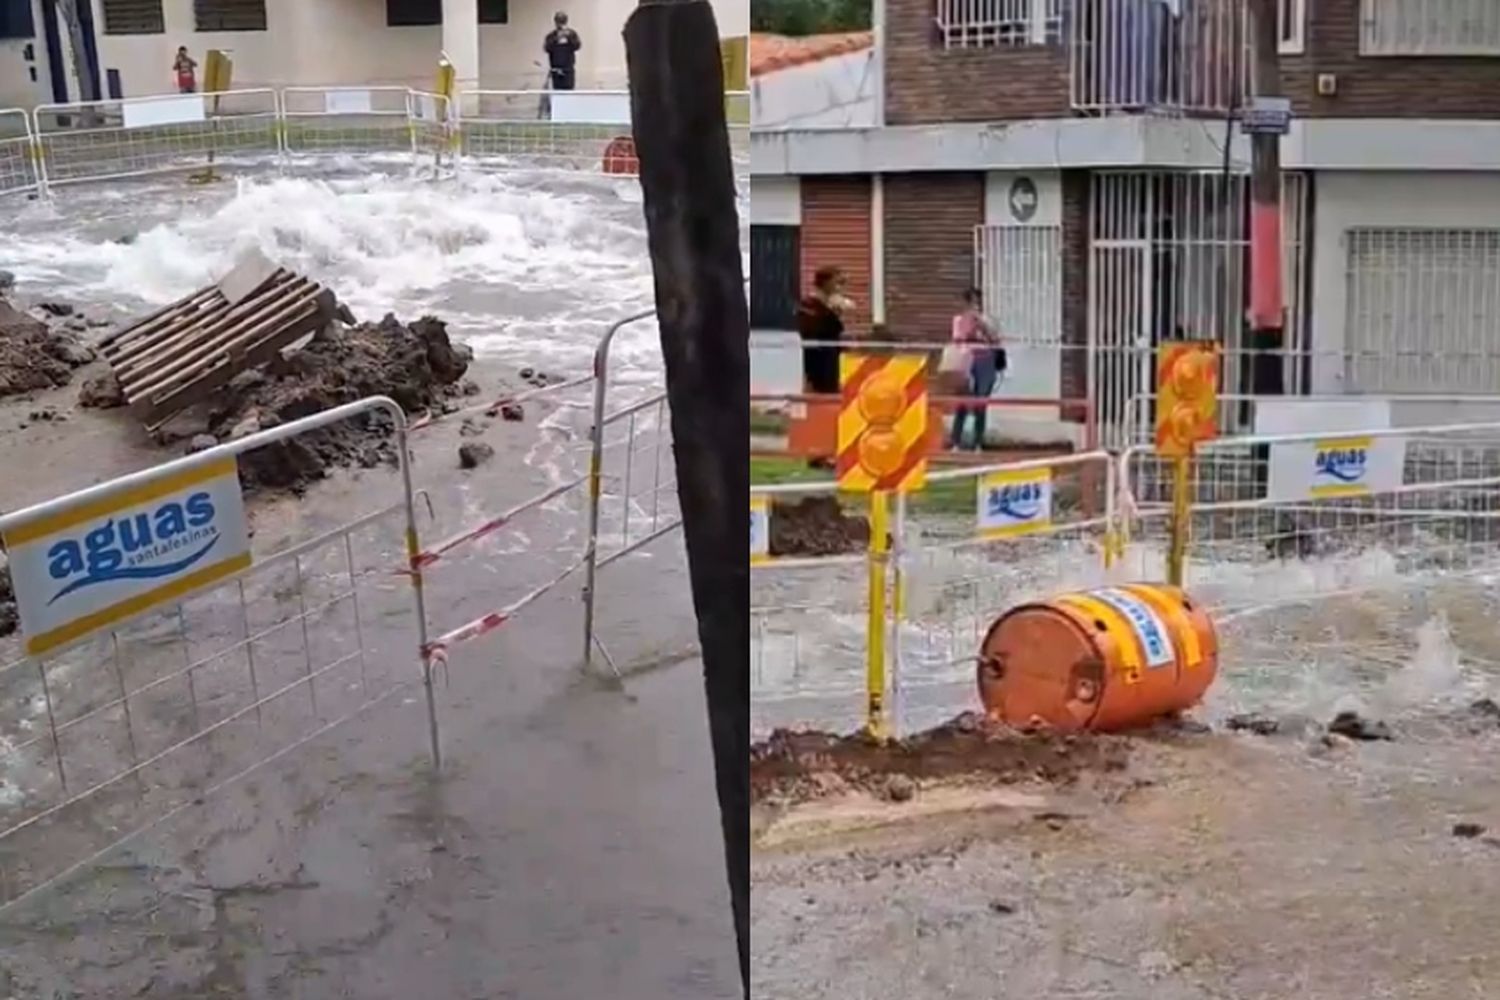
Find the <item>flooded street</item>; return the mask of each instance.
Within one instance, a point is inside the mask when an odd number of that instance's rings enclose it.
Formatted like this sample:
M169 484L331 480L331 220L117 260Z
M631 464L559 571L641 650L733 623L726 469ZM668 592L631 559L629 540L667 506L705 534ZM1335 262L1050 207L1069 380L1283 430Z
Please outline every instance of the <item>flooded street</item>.
M1317 561L1246 571L1200 564L1198 586L1220 606L1221 676L1195 717L1205 729L1131 737L1125 769L1057 782L918 781L912 801L898 805L877 795L832 793L824 803L761 809L752 863L753 977L760 998L1041 997L1083 1000L1339 1000L1352 996L1422 998L1493 997L1498 975L1486 900L1500 888L1500 779L1493 762L1500 745L1500 644L1495 637L1496 591L1485 571L1385 580L1379 552L1361 555L1368 579L1355 593L1327 586L1341 570ZM854 696L768 700L760 715L780 722L796 712L858 712ZM1326 724L1340 711L1387 724L1391 738L1362 741L1327 734ZM973 687L955 682L928 686L943 711L976 707ZM1270 736L1234 731L1252 719L1276 729ZM1310 599L1299 582L1321 581L1329 596Z
M0 691L0 813L7 827L49 803L65 803L0 845L0 891L15 904L0 910L0 995L53 998L410 996L715 998L739 994L703 691L680 536L672 533L602 571L596 667L584 673L581 577L575 573L494 632L448 650L434 687L444 767L433 775L411 586L404 575L400 478L379 468L338 472L300 498L259 496L250 507L258 565L244 582L191 599L184 608L61 656L47 677L64 733L65 788L48 738L46 704L35 672L6 671ZM484 400L515 390L520 366L581 375L606 325L651 301L639 208L616 181L572 179L532 192L528 177L482 178L430 187L382 176L337 179L270 178L184 199L180 217L154 201L122 243L129 205L106 206L85 191L63 225L41 205L18 218L1 254L31 301L55 296L110 315L130 315L191 289L245 241L330 283L360 311L439 312L477 353L472 375ZM448 420L412 439L420 535L429 546L576 479L586 466L589 388L526 404L523 421L480 420L494 459L461 473L456 450L476 429ZM515 602L575 566L587 538L582 491L575 488L437 562L424 588L434 637ZM11 509L166 459L123 415L75 409L76 385L0 409L0 463L39 472L0 483L0 508ZM636 539L674 512L670 446L644 411L632 447L615 438L605 457L603 535ZM612 409L639 397L661 379L654 327L643 323L620 338ZM389 510L351 534L278 558L358 517ZM140 769L74 805L66 801L139 760ZM128 719L116 700L121 686L131 691ZM65 419L37 422L38 408L53 408Z

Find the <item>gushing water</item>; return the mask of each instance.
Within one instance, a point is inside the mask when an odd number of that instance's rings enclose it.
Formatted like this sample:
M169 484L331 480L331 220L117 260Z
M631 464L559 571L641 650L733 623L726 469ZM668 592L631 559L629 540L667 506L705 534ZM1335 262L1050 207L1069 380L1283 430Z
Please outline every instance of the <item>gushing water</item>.
M360 319L377 319L388 311L410 319L428 312L444 318L480 353L568 371L585 370L594 345L609 323L651 306L651 273L637 183L632 179L546 174L468 172L434 181L400 172L284 177L269 173L197 189L171 179L114 188L79 187L61 190L54 205L33 203L0 225L0 267L16 273L22 293L54 297L112 312L120 319L138 316L219 279L248 248L329 285ZM643 325L644 333L621 340L619 359L624 369L660 369L653 329Z

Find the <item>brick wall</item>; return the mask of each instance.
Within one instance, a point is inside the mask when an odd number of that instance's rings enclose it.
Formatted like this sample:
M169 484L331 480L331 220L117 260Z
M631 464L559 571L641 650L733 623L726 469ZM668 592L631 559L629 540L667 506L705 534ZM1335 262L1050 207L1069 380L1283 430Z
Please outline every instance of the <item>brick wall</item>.
M1500 57L1366 57L1359 54L1360 0L1318 0L1309 3L1305 55L1282 57L1283 88L1299 115L1326 117L1500 118ZM1323 72L1338 76L1338 95L1328 99L1316 95L1316 77Z
M888 0L886 7L886 111L889 124L896 125L1066 116L1070 113L1068 59L1065 45L959 49L945 50L936 34L934 0Z
M848 280L848 294L855 300L856 308L846 320L846 334L867 335L870 326L872 253L871 248L871 179L867 176L806 176L801 179L801 274L803 295L812 291L814 274L820 267L833 266L842 269Z
M887 174L885 181L885 241L886 317L892 335L898 339L937 342L948 340L952 317L959 307L962 291L974 283L974 228L984 222L984 177L982 173L951 173Z

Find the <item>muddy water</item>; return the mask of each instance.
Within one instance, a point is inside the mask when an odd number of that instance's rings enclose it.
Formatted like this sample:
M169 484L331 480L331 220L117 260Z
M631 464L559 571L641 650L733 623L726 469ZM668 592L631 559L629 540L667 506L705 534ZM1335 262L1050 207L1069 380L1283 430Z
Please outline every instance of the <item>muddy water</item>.
M219 652L211 666L132 699L130 726L117 708L63 735L71 791L118 772L123 761L151 756L281 684L287 696L164 758L146 771L0 847L1 893L13 897L172 808L180 810L55 886L0 914L0 995L66 997L593 996L698 998L739 995L695 637L679 540L671 537L605 571L599 632L627 679L607 684L580 674L581 610L576 576L494 634L452 651L435 687L446 766L432 776L410 588L400 575L401 527L388 519L353 538L249 578L244 604L233 590L196 599L185 611L134 628L119 649L80 649L53 673L55 702L76 716L108 700L121 673L132 690ZM521 362L571 375L607 322L647 296L637 206L624 197L613 209L583 183L536 196L564 214L526 219L536 230L509 279L460 267L425 285L416 270L396 311L454 306L456 335L480 348L475 373L487 394L511 385ZM69 215L65 253L45 256L49 218L29 215L23 285L33 297L119 297L107 285L140 263L165 284L121 304L128 310L198 280L179 258L228 253L235 243L228 216L266 193L202 194L176 214L147 199L129 233L130 205ZM524 424L491 421L480 438L460 438L456 421L425 434L414 446L424 540L443 539L579 473L588 413L581 397L529 408ZM578 491L439 563L427 588L433 632L448 630L521 597L574 562L585 538ZM66 389L26 405L54 405L67 420L35 425L25 407L0 409L0 466L36 470L0 483L0 508L14 508L160 460L121 415L73 410ZM439 195L419 192L402 201L398 180L365 178L306 195L322 209L280 214L276 240L291 239L315 267L326 250L335 286L398 280L402 264L375 232L352 258L333 259L341 238L317 245L317 229L379 216L420 243ZM273 553L400 499L396 476L384 469L338 473L300 501L259 502L251 512L257 553ZM0 738L29 750L9 755L0 783L0 812L9 821L60 795L36 678L8 674L0 694ZM628 388L657 380L651 329L627 335L618 354ZM396 690L361 716L237 781L243 768ZM494 445L494 460L460 474L455 450L466 439ZM497 182L477 180L460 197L511 212ZM620 486L622 451L606 459L606 491ZM621 529L622 507L615 496L606 504L605 531ZM467 242L438 233L430 243L462 255ZM567 268L567 248L576 250L572 283L546 269ZM256 632L254 677L241 639ZM349 562L356 566L358 604L348 598ZM479 241L493 249L510 237L498 230ZM639 535L647 509L638 502L631 531ZM311 685L298 678L329 666Z
M1500 743L1494 712L1470 707L1500 690L1495 588L1484 575L1433 576L1420 587L1375 587L1362 593L1277 603L1264 594L1223 615L1224 675L1198 717L1218 728L1234 713L1259 710L1282 724L1270 738L1220 732L1171 739L1133 738L1128 782L1037 808L995 808L976 795L976 812L950 812L837 842L785 843L757 851L752 864L756 995L771 1000L830 997L1094 998L1212 1000L1223 998L1490 997L1498 974L1486 901L1500 886L1500 780L1492 763ZM1393 741L1362 743L1324 739L1322 723L1346 709L1389 722ZM1046 801L1061 796L1056 787L1021 785Z

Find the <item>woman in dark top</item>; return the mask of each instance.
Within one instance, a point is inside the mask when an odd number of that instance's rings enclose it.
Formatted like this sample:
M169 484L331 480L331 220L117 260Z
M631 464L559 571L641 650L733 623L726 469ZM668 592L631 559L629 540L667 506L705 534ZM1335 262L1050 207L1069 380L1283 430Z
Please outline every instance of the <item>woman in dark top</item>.
M824 267L815 272L813 292L799 303L797 314L797 328L804 345L803 352L804 381L808 392L818 394L837 394L839 390L839 368L841 349L836 342L842 339L844 328L842 315L853 305L844 294L845 277L838 268Z

